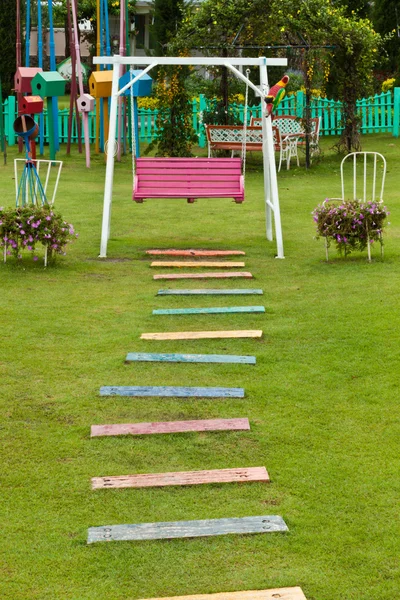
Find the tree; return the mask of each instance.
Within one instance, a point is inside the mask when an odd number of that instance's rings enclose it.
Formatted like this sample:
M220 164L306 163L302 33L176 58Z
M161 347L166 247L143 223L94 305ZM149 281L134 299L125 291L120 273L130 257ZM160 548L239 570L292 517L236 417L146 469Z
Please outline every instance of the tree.
M388 57L388 69L394 74L400 74L400 6L398 0L375 0L373 7L372 17L375 29L383 36L391 34L385 41L385 47Z
M2 82L4 98L12 93L14 75L16 70L16 22L17 18L16 11L16 0L3 0L0 15L0 74Z

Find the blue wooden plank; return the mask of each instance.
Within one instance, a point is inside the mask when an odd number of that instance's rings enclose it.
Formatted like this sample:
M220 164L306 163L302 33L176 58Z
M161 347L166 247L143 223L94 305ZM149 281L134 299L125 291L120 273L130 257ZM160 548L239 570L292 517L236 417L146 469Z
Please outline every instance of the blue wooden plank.
M88 528L87 544L98 542L146 540L203 537L231 534L247 534L281 532L288 532L288 527L281 516L270 515L264 516L187 521L147 523L116 525Z
M256 357L252 356L221 355L205 354L190 354L156 353L127 353L126 362L173 362L196 363L227 363L256 364Z
M221 307L199 308L189 308L167 309L157 309L152 311L152 315L182 315L205 314L224 314L247 313L265 313L265 306L245 306L243 307L235 306L233 307Z
M157 295L263 295L263 290L259 289L159 289Z
M244 388L204 387L186 387L164 386L104 386L100 388L100 396L119 396L142 397L156 396L163 397L205 397L216 398L231 397L244 398Z

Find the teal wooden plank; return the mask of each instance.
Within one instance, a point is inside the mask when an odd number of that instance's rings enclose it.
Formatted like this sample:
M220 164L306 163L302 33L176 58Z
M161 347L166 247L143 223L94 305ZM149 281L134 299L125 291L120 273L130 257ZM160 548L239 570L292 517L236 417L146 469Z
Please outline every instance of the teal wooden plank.
M242 307L236 306L231 307L221 307L199 308L188 308L166 309L157 309L152 311L152 315L182 315L205 314L224 314L247 313L265 313L265 306L246 306Z
M281 516L271 515L264 516L202 520L192 521L164 522L116 525L97 527L89 527L87 543L118 541L135 541L147 540L204 537L232 534L247 534L281 532L288 532L288 527Z
M263 290L259 289L160 289L156 295L263 295Z
M233 397L244 398L244 388L204 387L185 387L163 386L102 386L100 389L100 396L119 396L142 397L156 396L161 397L207 397L214 398Z
M173 362L196 363L227 363L256 364L256 357L252 356L221 355L207 354L190 354L156 353L128 353L126 357L126 362Z

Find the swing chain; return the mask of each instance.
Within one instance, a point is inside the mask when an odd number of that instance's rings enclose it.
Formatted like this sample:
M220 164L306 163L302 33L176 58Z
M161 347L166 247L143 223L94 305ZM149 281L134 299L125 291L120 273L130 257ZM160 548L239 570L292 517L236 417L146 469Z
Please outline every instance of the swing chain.
M246 83L245 100L243 120L243 127L242 150L242 159L243 185L245 189L246 164L246 152L247 130L247 126L248 104L248 92L249 88L248 83ZM248 80L250 73L249 67L246 71L246 76Z

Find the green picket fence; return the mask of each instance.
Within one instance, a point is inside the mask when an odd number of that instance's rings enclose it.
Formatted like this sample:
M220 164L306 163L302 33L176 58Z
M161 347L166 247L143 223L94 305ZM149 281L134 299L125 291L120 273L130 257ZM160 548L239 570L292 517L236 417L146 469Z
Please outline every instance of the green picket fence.
M398 138L400 131L400 87L390 91L357 101L357 109L361 122L361 133L373 133L388 132ZM321 135L339 135L342 130L342 102L321 98L313 97L310 104L311 117L321 117ZM151 109L139 109L138 115L139 135L140 142L149 143L158 138L158 130L157 123L158 111ZM288 115L302 118L305 113L305 95L302 91L283 99L277 110L277 116ZM192 118L193 127L198 136L200 147L205 147L206 143L204 128L202 121L202 112L211 108L203 94L199 99L192 99ZM13 129L13 122L17 116L16 101L15 96L11 96L3 103L4 134L9 145L14 145L17 139ZM59 138L60 143L66 143L68 138L68 121L69 109L59 110L58 122ZM97 119L94 111L89 116L89 134L91 143L95 142L96 137L95 124ZM244 106L240 104L232 104L230 108L237 119L244 122ZM261 105L249 106L247 114L249 124L252 117L261 117ZM72 143L77 143L78 137L76 120L74 116L72 124ZM48 143L48 135L45 118L44 140Z

